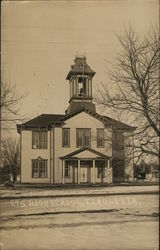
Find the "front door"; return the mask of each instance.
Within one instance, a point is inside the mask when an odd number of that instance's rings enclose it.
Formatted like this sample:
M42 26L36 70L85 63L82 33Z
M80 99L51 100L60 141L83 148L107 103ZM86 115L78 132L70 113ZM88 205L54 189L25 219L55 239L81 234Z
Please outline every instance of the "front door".
M80 178L80 182L83 183L87 183L88 181L88 167L82 166L81 169L80 173L81 172Z
M80 161L80 181L81 183L85 183L89 182L90 177L89 172L90 174L89 168L90 170L89 165L90 167L90 161Z

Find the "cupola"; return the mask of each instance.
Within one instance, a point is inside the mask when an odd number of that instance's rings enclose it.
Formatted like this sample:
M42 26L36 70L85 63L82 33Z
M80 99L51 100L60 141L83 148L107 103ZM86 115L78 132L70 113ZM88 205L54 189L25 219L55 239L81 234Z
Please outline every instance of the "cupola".
M84 107L93 112L95 112L95 104L92 103L92 79L95 74L95 73L86 62L86 57L84 56L76 56L74 61L74 65L71 65L71 68L66 78L69 82L70 97L69 101L70 105L66 111L67 114L73 112L77 111L83 107Z

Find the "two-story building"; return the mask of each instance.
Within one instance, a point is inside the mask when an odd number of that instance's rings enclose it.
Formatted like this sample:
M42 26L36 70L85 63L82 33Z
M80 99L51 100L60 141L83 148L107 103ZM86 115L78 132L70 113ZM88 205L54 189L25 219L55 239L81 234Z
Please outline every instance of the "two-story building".
M124 182L126 177L130 182L133 178L133 164L132 160L126 160L126 154L124 145L126 136L133 133L135 127L133 127L97 113L95 105L92 101L92 80L95 73L88 65L85 57L76 57L74 62L66 78L69 82L70 97L69 100L69 106L64 114L43 114L27 122L17 125L17 130L20 135L21 155L21 183L34 183L57 184L76 183L74 184L89 183L101 183Z

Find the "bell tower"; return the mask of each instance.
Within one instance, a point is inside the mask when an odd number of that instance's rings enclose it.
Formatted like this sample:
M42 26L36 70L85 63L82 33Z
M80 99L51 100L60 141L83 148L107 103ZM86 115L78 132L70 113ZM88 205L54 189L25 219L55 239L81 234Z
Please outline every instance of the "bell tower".
M84 107L93 112L95 112L96 111L95 106L96 105L92 103L92 79L96 72L93 71L87 63L86 61L86 57L84 56L76 56L74 61L74 65L71 65L71 69L68 74L66 78L69 82L70 97L69 104L70 104L67 110L66 109L66 114L77 111L82 108Z

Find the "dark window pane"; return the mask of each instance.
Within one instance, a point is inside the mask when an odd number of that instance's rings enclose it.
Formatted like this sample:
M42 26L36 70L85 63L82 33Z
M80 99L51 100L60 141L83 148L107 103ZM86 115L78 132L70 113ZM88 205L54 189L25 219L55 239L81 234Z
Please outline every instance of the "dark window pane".
M104 129L97 129L97 147L104 147Z
M65 147L69 147L70 145L69 146L70 142L70 129L66 128L68 129L65 128L63 129L62 130L62 146Z
M39 132L40 140L40 148L47 148L47 132Z
M83 130L81 129L77 129L77 147L82 147L83 145Z
M38 160L33 160L32 163L32 178L36 178L39 177L38 164Z
M105 161L98 160L100 161L96 161L97 173L97 178L105 178Z
M40 178L44 178L47 177L47 161L45 160L40 160L39 163L39 176Z
M64 174L65 178L70 178L70 166L68 161L65 161L65 173Z
M47 148L47 132L37 131L33 131L32 134L32 148L36 149L37 148L45 148L43 149Z
M87 129L83 128L85 129L77 129L77 147L88 147L90 146L90 142L91 136L90 137L91 133L91 129Z
M32 134L32 148L39 148L39 132L37 132L33 131Z
M90 145L90 129L84 129L83 132L83 136L84 140L82 141L84 141L84 145L83 146L89 147Z

